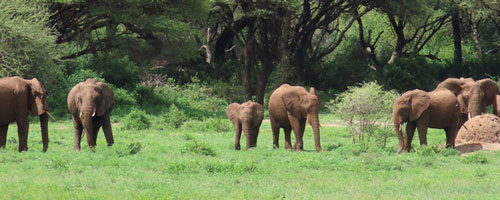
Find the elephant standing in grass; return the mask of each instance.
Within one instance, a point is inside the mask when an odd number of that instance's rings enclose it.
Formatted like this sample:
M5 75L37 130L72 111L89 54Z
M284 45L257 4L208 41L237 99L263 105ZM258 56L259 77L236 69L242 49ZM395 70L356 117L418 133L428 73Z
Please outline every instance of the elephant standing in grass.
M259 129L264 117L264 110L262 105L258 103L250 101L248 101L242 104L233 103L228 106L226 110L226 114L231 121L235 127L236 131L235 136L235 142L234 146L235 150L240 150L240 140L242 129L245 134L246 140L246 150L249 148L253 148L257 146L257 138L259 133Z
M103 131L109 147L110 147L114 142L110 120L110 114L115 103L113 91L106 85L94 79L87 79L87 80L76 85L72 88L68 95L67 101L69 110L71 113L75 132L74 145L75 151L80 151L80 144L83 129L87 135L87 142L90 148L96 145L97 134L101 126L103 127Z
M291 140L291 132L293 128L295 135L295 144L293 149L300 151L303 150L303 137L306 121L307 120L313 129L314 135L315 147L318 152L322 150L320 144L319 115L320 103L319 98L316 94L314 88L310 88L308 93L303 87L297 86L291 86L287 84L283 84L272 93L270 97L268 109L273 135L273 143L275 148L279 148L279 134L280 128L284 128L285 138L285 149L292 149Z
M460 108L462 123L471 118L485 112L487 105L493 105L493 114L498 115L497 111L498 109L497 100L496 98L499 93L499 88L495 81L488 79L484 79L475 81L471 78L464 79L464 78L456 79L458 78L448 78L439 84L436 89L446 89L452 92L457 98Z
M415 129L418 128L419 137L421 145L427 145L427 128L435 128L444 129L446 133L446 147L454 147L456 135L458 131L460 122L461 121L460 116L458 102L456 97L451 91L444 89L437 89L431 92L426 92L418 89L416 90L407 91L395 100L393 106L393 120L399 142L399 146L398 153L403 152L409 152ZM402 128L402 124L407 122L406 129L406 136L403 135Z
M9 123L16 122L18 131L19 143L19 151L27 151L28 149L27 143L28 139L29 122L28 119L28 112L29 110L32 116L39 116L40 121L43 149L44 153L47 150L49 141L48 136L48 106L46 100L46 92L42 84L36 78L28 80L16 76L0 79L0 147L5 148L7 134Z

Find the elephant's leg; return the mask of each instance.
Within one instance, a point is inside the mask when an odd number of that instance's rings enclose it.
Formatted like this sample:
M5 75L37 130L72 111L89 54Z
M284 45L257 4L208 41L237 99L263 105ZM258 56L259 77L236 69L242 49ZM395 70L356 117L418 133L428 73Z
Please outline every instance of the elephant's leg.
M102 123L102 121L101 117L94 117L93 120L93 139L92 137L93 141L93 144L96 145L96 143L98 132L101 127Z
M291 136L292 128L290 127L284 127L285 143L285 149L293 149L291 143Z
M303 150L303 144L302 137L304 132L305 124L305 120L298 119L290 115L289 116L290 123L295 135L295 142L294 149L297 150Z
M411 145L413 138L416 127L416 123L414 122L408 122L406 126L406 138L404 149L405 152L409 152L411 148Z
M21 117L17 120L18 131L19 145L19 152L28 150L27 142L28 138L28 134L29 126L28 115Z
M235 139L234 146L235 150L240 150L241 148L240 142L242 130L242 126L241 123L238 123L235 127Z
M427 135L428 123L418 123L417 125L419 137L420 143L420 145L427 145Z
M108 113L103 119L102 122L102 126L103 130L108 146L112 146L114 144L114 140L112 132L112 128L110 120L110 117Z
M446 129L445 129L447 141L446 142L446 147L450 147L455 148L455 140L457 135L458 129L457 125L456 124L452 126ZM459 122L456 123L459 124Z
M294 149L297 151L303 151L303 138L305 127L306 122L305 120L301 120L300 122L299 120L299 125L298 127L294 127L295 138L295 142Z
M280 128L279 126L273 117L270 117L271 126L273 134L273 148L279 148L279 134Z
M250 135L250 144L249 148L253 148L257 146L257 140L259 132L259 126L254 126L252 129L252 131Z
M76 121L74 117L71 118L73 118L74 134L74 150L78 152L79 150L80 152L81 135L82 137L83 126L79 123Z
M8 129L8 124L7 124L3 126L0 126L0 148L5 148L6 144L6 141Z

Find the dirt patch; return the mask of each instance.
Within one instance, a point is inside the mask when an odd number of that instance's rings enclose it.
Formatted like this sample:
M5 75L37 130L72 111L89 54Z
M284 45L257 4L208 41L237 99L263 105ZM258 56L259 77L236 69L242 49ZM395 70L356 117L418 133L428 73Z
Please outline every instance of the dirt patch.
M500 150L500 118L494 115L490 114L485 114L483 115L477 116L469 120L461 127L459 131L455 142L456 144L456 149L463 153L468 153L480 150Z

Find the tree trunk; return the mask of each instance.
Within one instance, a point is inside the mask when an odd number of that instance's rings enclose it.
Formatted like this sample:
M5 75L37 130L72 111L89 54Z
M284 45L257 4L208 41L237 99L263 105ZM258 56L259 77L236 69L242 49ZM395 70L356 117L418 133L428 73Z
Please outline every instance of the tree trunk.
M479 38L477 30L477 24L474 22L472 22L471 25L471 36L473 40L478 54L478 58L480 59L482 58L484 54L483 54L481 46L479 42Z
M457 11L455 11L452 15L452 26L453 30L454 48L454 64L458 66L461 66L462 64L462 53L461 36L459 12Z

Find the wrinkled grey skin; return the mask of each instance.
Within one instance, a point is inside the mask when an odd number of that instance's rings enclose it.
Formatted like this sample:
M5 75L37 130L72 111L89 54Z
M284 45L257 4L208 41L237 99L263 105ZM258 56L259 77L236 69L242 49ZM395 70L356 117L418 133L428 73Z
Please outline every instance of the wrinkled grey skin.
M115 103L113 91L106 85L94 79L87 79L87 80L76 85L72 88L68 95L67 101L69 110L71 112L72 116L75 133L74 146L75 151L80 151L80 144L83 129L87 135L87 140L89 147L94 147L96 144L96 140L99 129L102 126L108 145L111 146L114 142L110 120L110 114Z
M233 103L228 106L226 110L226 114L231 121L235 127L235 142L234 146L235 150L240 150L240 140L242 130L245 134L246 140L246 150L249 148L253 148L257 146L257 138L259 133L259 129L264 117L264 110L262 105L258 103L250 101L248 101L242 104Z

